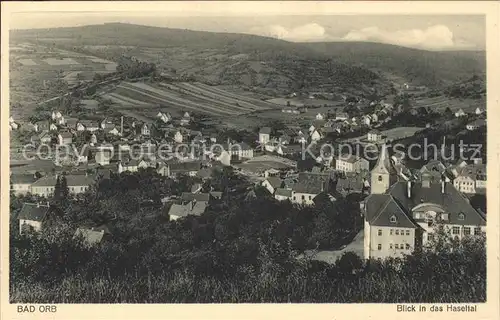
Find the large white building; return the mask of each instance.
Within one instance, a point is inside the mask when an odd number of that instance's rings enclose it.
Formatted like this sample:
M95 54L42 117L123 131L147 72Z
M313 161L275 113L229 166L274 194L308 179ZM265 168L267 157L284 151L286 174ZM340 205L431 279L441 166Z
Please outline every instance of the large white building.
M369 162L365 159L354 155L344 154L339 157L336 161L335 166L336 170L346 173L350 173L354 172L358 173L362 171L369 171Z
M391 164L385 146L383 146L381 154L375 167L371 173L371 194L365 199L363 207L364 219L364 255L366 259L375 258L400 257L404 254L411 254L416 247L425 246L432 240L438 227L442 225L452 238L460 238L482 234L485 230L486 224L486 217L471 206L467 198L455 188L453 184L442 180L434 180L430 173L422 174L420 182L404 181L397 181L397 174Z

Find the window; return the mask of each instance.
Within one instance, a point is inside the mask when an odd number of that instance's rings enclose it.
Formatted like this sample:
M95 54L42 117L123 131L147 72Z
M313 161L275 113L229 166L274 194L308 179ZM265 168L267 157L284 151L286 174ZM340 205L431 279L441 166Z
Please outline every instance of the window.
M380 174L378 177L378 181L382 181L382 177Z
M452 227L452 234L456 235L460 234L460 227Z
M470 235L471 233L471 228L469 227L464 227L463 230L463 234L466 235Z
M380 228L378 231L378 236L382 236L382 231Z
M399 235L399 229L396 229L395 234L398 235Z
M392 215L394 216L391 216L390 221L392 223L396 223L397 219L396 220L396 216Z
M301 197L302 200L305 200L305 196L303 194Z
M474 227L474 235L475 235L477 236L481 234L481 229L480 227L476 227L475 229Z
M391 229L390 230L390 235L393 235L393 231L395 230Z
M309 196L309 200L312 200L312 196Z
M409 236L410 234L410 230L406 230L406 236Z
M434 239L434 234L430 233L429 233L427 237L428 239L428 241L433 241Z
M395 244L395 249L399 249L399 245L397 244Z
M390 247L390 249L393 249L393 244L391 242Z
M382 245L380 244L378 244L378 250L381 250L382 249Z
M404 245L402 244L400 244L400 249L403 250L404 250Z
M296 196L293 196L293 200L295 201L296 200Z
M459 220L463 221L465 218L465 214L464 213L460 213L458 216L458 220Z
M407 242L406 246L406 250L410 250L410 246Z

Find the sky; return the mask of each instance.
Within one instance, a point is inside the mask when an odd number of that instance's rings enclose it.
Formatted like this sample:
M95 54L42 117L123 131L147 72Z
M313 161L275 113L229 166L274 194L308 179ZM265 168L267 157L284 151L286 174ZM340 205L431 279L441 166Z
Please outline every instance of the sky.
M294 42L335 41L367 41L384 43L429 50L485 50L485 18L481 15L324 15L282 15L236 16L232 15L220 16L213 15L205 16L168 15L156 12L144 14L123 12L89 13L78 12L56 13L47 13L13 14L9 22L12 29L67 27L106 23L111 22L121 22L145 25L205 31L253 34L271 37Z

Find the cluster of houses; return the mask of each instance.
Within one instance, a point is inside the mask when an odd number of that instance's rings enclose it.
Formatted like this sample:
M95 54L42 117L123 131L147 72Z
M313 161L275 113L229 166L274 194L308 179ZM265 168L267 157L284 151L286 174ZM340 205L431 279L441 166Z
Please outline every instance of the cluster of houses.
M35 231L40 232L43 226L50 218L51 214L55 213L56 208L52 207L48 202L44 203L36 202L38 203L24 203L18 215L19 227L19 232L23 233L28 227ZM109 239L112 235L109 229L106 225L100 225L98 226L81 226L77 228L74 234L74 238L79 238L83 240L84 245L91 247Z
M208 207L211 202L217 201L222 199L222 192L216 191L202 192L202 186L200 183L196 183L191 187L191 191L182 193L179 199L175 200L171 205L168 212L169 218L172 221L189 215L193 215L198 216L204 213ZM168 201L170 199L164 199Z

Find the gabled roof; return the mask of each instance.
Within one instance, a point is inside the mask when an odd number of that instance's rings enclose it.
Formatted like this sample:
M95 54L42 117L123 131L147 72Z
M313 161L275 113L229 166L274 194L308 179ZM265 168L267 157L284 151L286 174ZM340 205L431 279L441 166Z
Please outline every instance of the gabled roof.
M293 191L299 193L318 194L326 189L327 184L330 180L330 176L325 174L307 173L303 172L299 173L298 182L293 185Z
M35 182L37 180L33 174L11 174L10 179L11 183L14 184L31 184Z
M95 181L94 177L82 174L75 174L71 175L65 175L68 187L81 186L88 186L94 183ZM57 179L56 176L46 176L41 178L32 184L33 187L55 187Z
M50 206L46 205L37 204L31 203L24 203L22 208L18 216L18 219L35 221L39 221L39 222L43 221L46 217L50 210Z
M275 194L275 195L280 196L288 197L291 198L292 196L292 191L291 189L277 188Z
M86 127L95 128L93 127L97 128L99 127L98 123L94 122L96 121L88 120L80 120L79 123Z
M281 187L282 183L282 180L278 177L267 177L265 181L269 181L267 182L275 189Z
M472 122L468 123L468 125L478 126L479 127L484 126L486 125L486 121L483 119L478 119Z
M266 134L270 134L271 132L271 128L269 127L264 127L260 129L259 133Z
M199 161L191 161L187 162L180 162L168 164L170 165L170 170L173 172L180 172L199 171L201 168L201 162Z
M210 197L210 194L208 193L196 193L183 192L181 196L181 200L184 201L194 201L192 200L201 201L209 201Z
M74 237L83 237L84 241L89 245L93 245L97 244L101 242L105 234L104 230L99 230L84 228L78 228L75 233Z
M72 138L72 134L70 132L64 131L62 132L59 133L59 134L63 139Z
M218 191L212 191L210 192L210 196L211 196L216 199L220 199L222 196L222 192Z
M364 188L366 179L365 181L362 176L358 175L353 175L351 176L341 177L337 179L336 186L336 190L340 192L341 191L349 190L350 191L354 190L355 191L360 191Z
M340 156L338 160L344 161L350 163L355 163L362 160L362 158L358 157L355 155L348 154L344 154Z
M370 224L380 226L391 226L403 228L419 228L418 224L401 208L393 197L389 196L378 213L370 222Z
M193 203L191 202L184 205L178 204L172 204L172 205L169 210L169 215L171 216L175 216L184 217L190 215L201 215L206 209L206 203L204 202L199 202Z
M459 192L451 183L444 182L444 193L442 193L442 183L431 183L428 188L420 183L412 183L410 198L408 197L407 186L407 182L396 182L386 194L373 194L366 198L366 219L371 223L375 223L375 218L381 214L381 211L394 212L399 212L399 209L406 214L408 219L412 220L412 209L423 203L428 203L440 206L449 214L448 219L448 223L452 224L471 225L485 225L487 219L474 209L470 204L466 197ZM464 219L460 221L459 216L460 212L464 214ZM381 225L386 220L378 220L377 225Z

